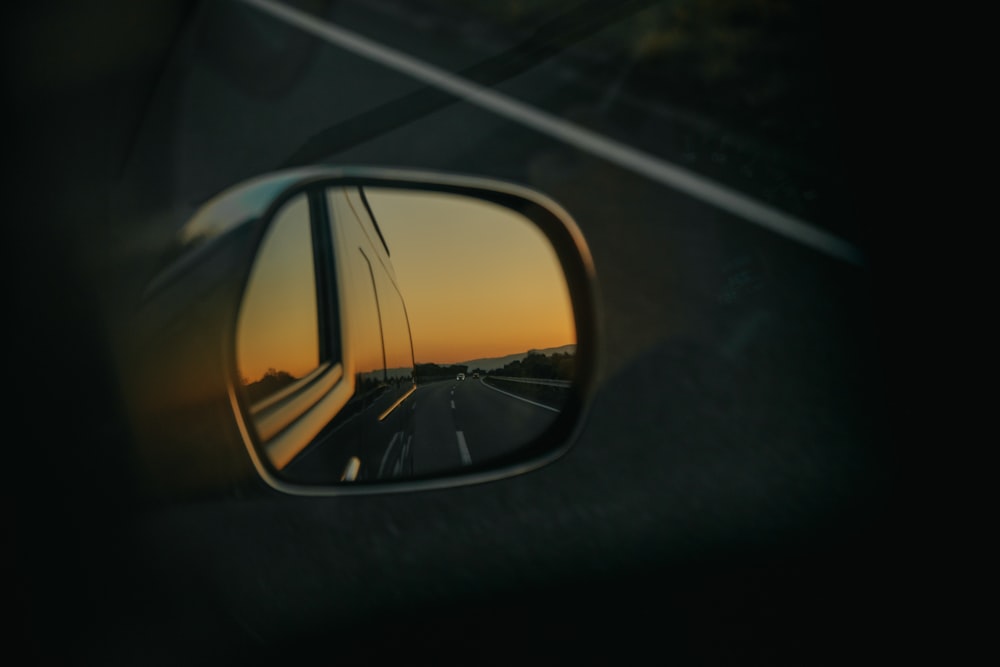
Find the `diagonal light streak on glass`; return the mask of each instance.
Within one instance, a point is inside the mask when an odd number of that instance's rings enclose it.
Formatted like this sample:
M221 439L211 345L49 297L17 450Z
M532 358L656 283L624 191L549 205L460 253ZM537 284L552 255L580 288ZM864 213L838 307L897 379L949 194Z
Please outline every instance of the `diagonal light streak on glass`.
M656 181L835 258L859 265L865 263L861 251L851 243L813 225L669 162L559 118L494 90L482 86L355 33L273 0L241 0L274 17L339 47L403 73L489 111Z

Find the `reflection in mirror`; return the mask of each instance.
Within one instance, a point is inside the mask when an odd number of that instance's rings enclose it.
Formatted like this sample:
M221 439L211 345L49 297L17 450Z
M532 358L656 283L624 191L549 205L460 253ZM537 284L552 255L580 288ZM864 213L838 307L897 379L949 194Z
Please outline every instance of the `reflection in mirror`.
M240 343L238 364L251 401L257 403L315 369L319 362L319 338L316 301L316 287L307 199L303 194L285 205L269 228L248 283L238 335Z
M574 380L576 334L569 290L557 255L543 232L522 214L495 203L457 194L382 188L336 187L293 199L279 211L261 242L244 295L236 332L237 368L257 449L277 479L294 484L322 485L426 478L483 469L493 461L511 462L510 455L547 432L565 405Z

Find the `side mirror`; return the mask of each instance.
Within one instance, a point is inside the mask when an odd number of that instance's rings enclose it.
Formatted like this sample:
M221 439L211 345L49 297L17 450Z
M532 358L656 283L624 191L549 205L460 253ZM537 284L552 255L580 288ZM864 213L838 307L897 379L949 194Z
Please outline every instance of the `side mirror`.
M200 361L178 360L186 378L166 383L190 392L195 383L227 398L233 424L259 477L283 492L314 495L429 488L496 479L545 465L566 450L584 411L595 373L596 337L593 266L584 239L568 214L544 195L516 185L474 177L372 169L316 168L275 173L231 188L205 204L183 228L180 258L150 287L146 307L173 314L157 318L162 327L181 319L202 343ZM219 352L206 365L205 342Z

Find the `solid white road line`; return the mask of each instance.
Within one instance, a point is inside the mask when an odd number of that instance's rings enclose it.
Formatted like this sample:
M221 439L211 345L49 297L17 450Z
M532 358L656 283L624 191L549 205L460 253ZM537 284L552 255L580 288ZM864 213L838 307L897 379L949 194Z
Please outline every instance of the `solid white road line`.
M500 393L544 409L555 412L561 412L559 409L548 406L517 395L500 389L481 380L481 384L486 387Z

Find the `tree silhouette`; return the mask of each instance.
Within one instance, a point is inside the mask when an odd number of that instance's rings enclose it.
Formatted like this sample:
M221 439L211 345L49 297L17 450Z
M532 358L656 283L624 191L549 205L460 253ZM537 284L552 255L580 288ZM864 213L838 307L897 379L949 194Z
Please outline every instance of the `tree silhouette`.
M528 352L523 359L510 362L500 369L490 372L490 375L542 379L565 380L572 380L574 376L575 364L575 355L571 353L554 353L548 356L533 350Z
M255 403L277 392L295 382L298 378L285 371L280 371L270 367L263 376L258 380L248 384L246 379L243 380L250 402Z

